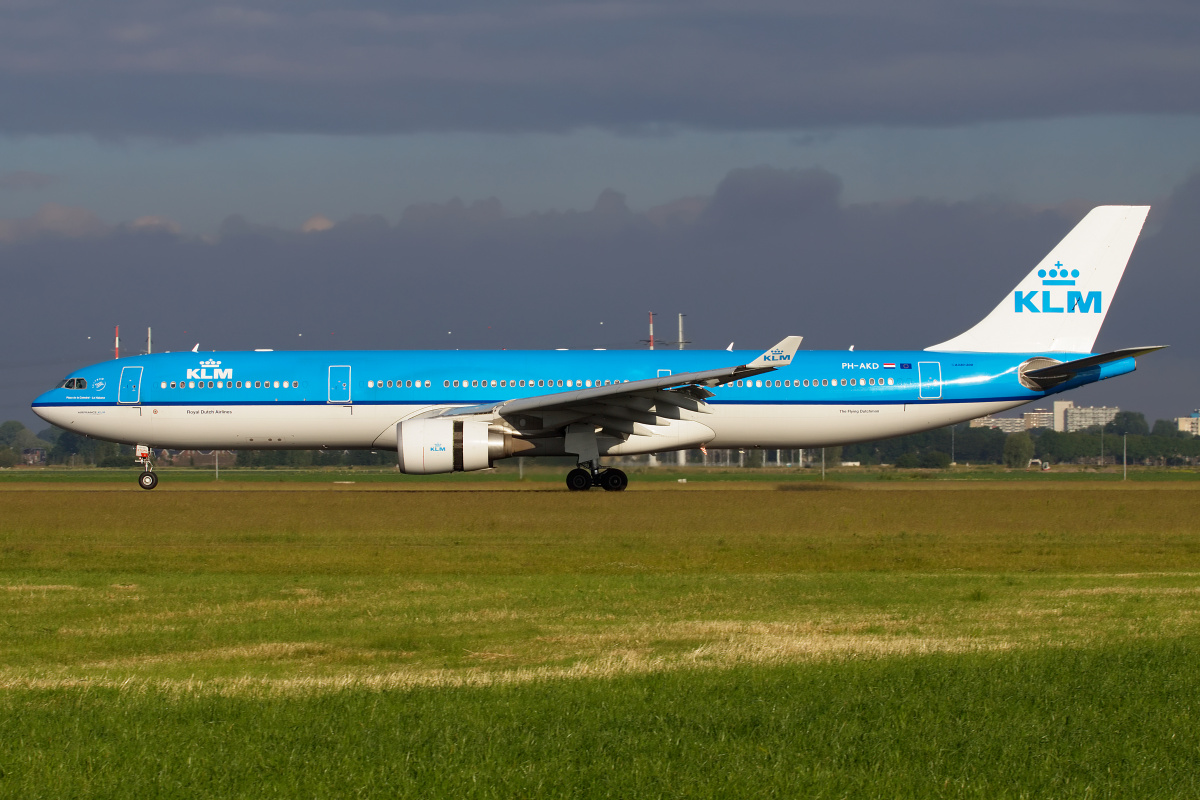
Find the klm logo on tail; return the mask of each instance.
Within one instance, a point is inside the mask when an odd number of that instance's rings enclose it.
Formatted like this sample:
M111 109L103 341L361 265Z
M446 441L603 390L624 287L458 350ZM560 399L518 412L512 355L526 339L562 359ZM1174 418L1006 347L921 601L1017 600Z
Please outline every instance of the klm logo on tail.
M1063 302L1061 293L1048 289L1024 292L1018 289L1014 291L1015 312L1052 313L1102 313L1102 293L1098 291L1088 291L1085 296L1081 290L1066 290L1065 306L1054 304ZM1049 272L1040 268L1037 273L1043 286L1075 286L1080 273L1078 269L1068 270L1059 260ZM1040 308L1035 303L1035 298L1040 294Z

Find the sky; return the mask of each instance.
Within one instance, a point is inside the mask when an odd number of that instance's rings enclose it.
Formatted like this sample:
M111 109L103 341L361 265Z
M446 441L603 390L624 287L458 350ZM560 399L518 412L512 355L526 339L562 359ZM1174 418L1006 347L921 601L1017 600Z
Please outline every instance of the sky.
M342 3L259 1L223 4L0 0L0 270L8 312L0 320L0 417L41 427L28 402L74 367L107 357L116 323L131 353L153 325L155 349L328 348L637 347L652 309L667 326L682 312L695 347L765 347L792 333L814 348L923 347L956 335L982 317L1094 204L1150 204L1154 208L1096 347L1169 344L1170 350L1143 359L1138 373L1077 391L1076 402L1123 405L1155 418L1185 415L1200 404L1200 360L1193 326L1200 202L1200 8L1189 2L1081 0L962 2L644 0L639 2Z

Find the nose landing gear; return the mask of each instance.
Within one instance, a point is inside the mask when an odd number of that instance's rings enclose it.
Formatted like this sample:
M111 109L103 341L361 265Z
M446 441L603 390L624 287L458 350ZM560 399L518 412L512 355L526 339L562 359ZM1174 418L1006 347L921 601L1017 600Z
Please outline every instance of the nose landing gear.
M619 492L624 490L628 484L628 477L622 470L612 468L601 470L589 462L586 469L581 466L569 472L566 478L566 483L569 490L574 491L585 491L597 485L607 491Z
M153 471L153 465L150 458L150 446L142 445L135 446L135 463L142 464L144 469L137 479L140 487L146 490L152 490L158 485L158 477Z

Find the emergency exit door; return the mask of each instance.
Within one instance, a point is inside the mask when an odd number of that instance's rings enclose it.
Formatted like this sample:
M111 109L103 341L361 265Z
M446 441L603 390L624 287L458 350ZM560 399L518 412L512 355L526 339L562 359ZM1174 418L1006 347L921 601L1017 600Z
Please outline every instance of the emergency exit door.
M347 365L329 366L328 389L328 403L351 403L351 367Z
M119 385L118 402L124 404L137 404L140 400L140 386L143 370L142 366L128 366L122 368L121 376Z
M919 395L921 399L939 399L942 395L942 384L940 362L918 362L919 378Z

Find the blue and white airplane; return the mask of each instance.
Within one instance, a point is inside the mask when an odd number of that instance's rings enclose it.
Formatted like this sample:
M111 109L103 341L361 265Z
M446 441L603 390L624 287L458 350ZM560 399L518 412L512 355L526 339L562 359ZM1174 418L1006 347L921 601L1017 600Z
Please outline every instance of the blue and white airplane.
M629 481L621 470L602 467L602 456L658 453L693 448L812 448L866 441L923 431L1014 408L1066 390L1133 371L1136 357L1160 348L1139 347L1098 354L1090 352L1150 208L1109 205L1093 209L982 321L961 335L921 351L798 351L802 337L790 335L767 351L381 351L164 353L112 360L77 370L31 404L37 415L66 430L136 446L143 489L157 486L149 449L388 449L397 451L400 472L417 475L482 470L512 456L575 456L578 466L566 476L569 489L622 491Z

